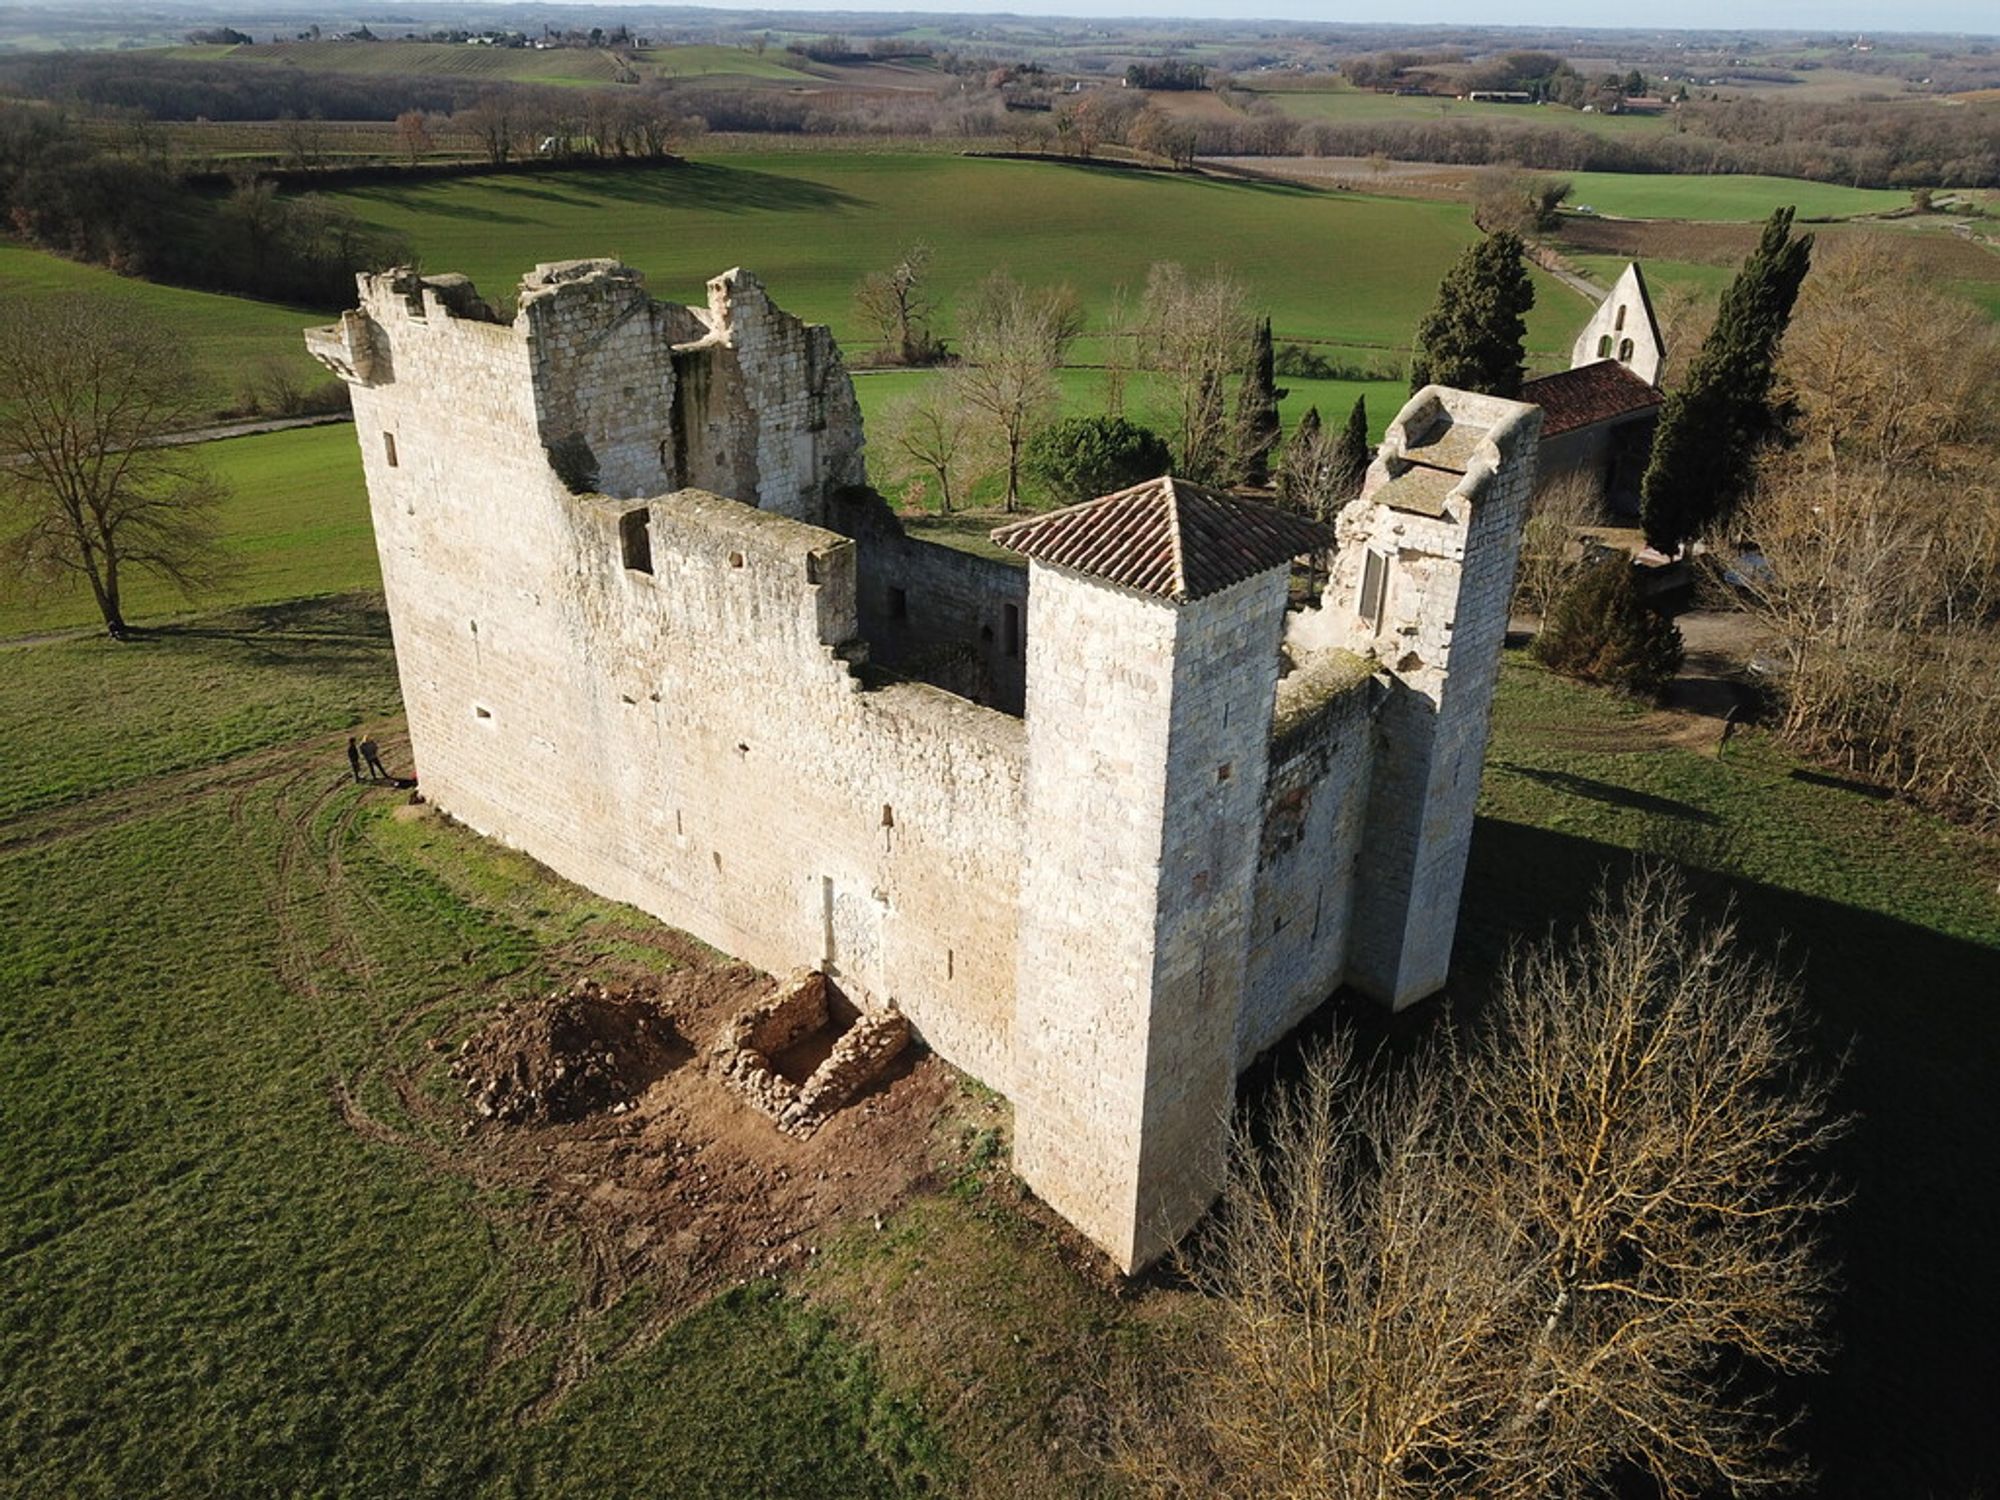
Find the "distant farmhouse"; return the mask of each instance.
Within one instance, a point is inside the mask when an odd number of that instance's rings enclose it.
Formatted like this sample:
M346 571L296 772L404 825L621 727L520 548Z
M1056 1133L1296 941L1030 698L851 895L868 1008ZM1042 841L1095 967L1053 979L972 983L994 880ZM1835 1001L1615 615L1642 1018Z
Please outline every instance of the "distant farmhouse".
M1013 1101L1015 1170L1126 1270L1154 1261L1212 1202L1237 1074L1344 983L1400 1008L1446 980L1512 583L1545 417L1539 406L1429 386L1395 416L1359 497L1329 526L1170 477L996 530L1014 565L916 540L865 487L859 408L833 339L779 310L747 271L717 276L704 309L653 302L632 269L599 259L538 266L522 283L516 317L501 323L462 277L363 276L359 308L307 336L310 350L351 386L414 754L428 798L467 824L770 971L821 970L866 1018L896 1011L940 1055ZM1633 271L1579 344L1578 368L1534 385L1563 426L1558 460L1616 478L1617 433L1655 403L1659 337ZM1311 603L1292 598L1294 561L1317 554L1328 581Z

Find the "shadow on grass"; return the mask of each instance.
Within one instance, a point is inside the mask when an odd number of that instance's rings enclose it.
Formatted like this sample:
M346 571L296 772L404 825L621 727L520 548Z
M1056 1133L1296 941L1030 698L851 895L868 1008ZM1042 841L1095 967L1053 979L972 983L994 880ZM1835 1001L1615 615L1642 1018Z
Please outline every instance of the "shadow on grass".
M380 184L348 189L342 195L361 202L416 209L424 214L480 222L539 223L534 214L517 214L470 201L457 189L465 183L497 189L511 200L535 200L566 208L594 208L609 200L668 208L697 208L718 212L830 210L860 206L864 201L851 193L810 179L742 167L690 162L646 169L596 170L584 165L562 173L561 186L550 186L547 180L498 175L413 184Z
M2000 1389L2000 1286L1989 1270L2000 1238L2000 1196L1993 1193L1995 1144L2000 1138L2000 949L1714 870L1683 866L1704 917L1733 911L1744 944L1803 980L1818 1050L1829 1063L1851 1047L1836 1106L1859 1120L1828 1166L1854 1196L1830 1226L1829 1242L1845 1283L1832 1320L1839 1346L1827 1375L1797 1382L1791 1391L1808 1410L1800 1441L1822 1475L1814 1493L1827 1496L1964 1496L1993 1490L1999 1472L1987 1434L1994 1390ZM1341 1025L1353 1032L1359 1055L1409 1056L1437 1025L1473 1023L1512 944L1570 932L1585 916L1601 882L1623 880L1641 855L1621 847L1482 816L1477 822L1456 944L1450 995L1395 1015L1344 989L1238 1083L1250 1108L1274 1083L1296 1075L1302 1048Z
M392 647L386 606L379 596L346 594L316 597L245 608L183 624L132 629L132 643L193 647L220 645L248 649L254 658L271 665L308 668L345 666L380 655Z
M1572 773L1496 760L1489 763L1489 769L1521 776L1569 794L1666 817L1712 824L1720 821L1713 813L1689 804Z
M1839 1104L1861 1118L1831 1165L1855 1196L1833 1226L1832 1241L1847 1284L1834 1318L1841 1346L1829 1375L1799 1385L1811 1415L1803 1441L1822 1473L1822 1495L1965 1495L1999 1475L1987 1435L1993 1391L2000 1388L2000 1289L1989 1269L2000 1237L2000 1195L1994 1194L1994 1154L2000 1131L2000 951L1862 910L1698 868L1690 879L1710 914L1732 904L1744 942L1801 976L1827 1055L1853 1044ZM1577 922L1602 878L1627 874L1635 856L1625 849L1483 817L1477 823L1455 958L1460 1005L1475 1004L1511 941Z

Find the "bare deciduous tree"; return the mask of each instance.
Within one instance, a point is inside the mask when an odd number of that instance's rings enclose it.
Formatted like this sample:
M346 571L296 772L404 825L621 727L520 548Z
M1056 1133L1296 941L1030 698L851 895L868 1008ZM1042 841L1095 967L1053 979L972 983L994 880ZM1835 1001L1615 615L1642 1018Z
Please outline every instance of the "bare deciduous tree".
M892 403L880 422L878 451L885 455L885 478L893 483L926 487L935 483L942 512L948 514L962 504L978 481L995 468L993 451L977 413L969 408L953 374L928 379L922 388Z
M1816 1367L1829 1279L1817 1227L1837 1198L1817 1175L1817 1157L1841 1127L1828 1117L1829 1080L1807 1064L1793 989L1738 949L1730 926L1697 924L1678 878L1654 871L1605 896L1573 943L1546 942L1512 961L1477 1042L1438 1046L1401 1068L1357 1068L1341 1043L1312 1058L1256 1125L1240 1125L1221 1209L1188 1263L1209 1315L1162 1380L1134 1374L1115 1410L1111 1447L1119 1467L1153 1493L1378 1500L1476 1495L1498 1500L1605 1492L1622 1471L1645 1470L1665 1496L1781 1485L1804 1473L1755 1377Z
M5 559L15 576L30 584L79 576L87 581L109 634L122 640L127 634L121 586L132 569L148 572L190 594L217 579L224 565L216 536L216 509L227 491L199 465L191 448L158 446L160 436L195 425L200 417L185 348L170 329L122 314L118 307L80 296L39 300L11 299L0 316L0 456L0 513L6 520Z
M932 252L929 246L919 242L906 249L889 270L869 273L855 288L854 299L861 317L877 334L881 351L908 365L931 363L941 351L930 329L935 306L928 281Z
M395 119L399 138L412 166L418 165L424 155L433 150L434 142L426 114L422 110L412 109L400 113Z
M1517 612L1542 617L1574 576L1585 551L1579 542L1579 530L1601 520L1598 486L1590 473L1575 472L1555 476L1539 486L1531 501L1521 539L1512 606Z
M953 374L960 397L988 423L1005 471L1005 509L1017 509L1022 454L1029 436L1059 403L1055 375L1084 322L1076 294L1066 286L1030 291L1003 271L995 271L980 285L959 314L962 365Z
M1863 252L1835 261L1803 293L1780 372L1782 396L1796 409L1795 445L1765 452L1736 529L1754 543L1732 557L1740 594L1771 629L1783 670L1773 683L1781 703L1780 731L1797 746L1941 810L2000 823L2000 467L1991 444L2000 421L2000 339L1968 308L1913 280L1907 266ZM1936 329L1955 328L1950 359L1937 357Z
M1227 385L1245 366L1253 328L1243 285L1220 267L1203 279L1191 275L1177 263L1163 262L1151 266L1139 314L1138 344L1141 363L1167 384L1175 420L1173 443L1179 473L1205 483L1225 476L1233 466Z

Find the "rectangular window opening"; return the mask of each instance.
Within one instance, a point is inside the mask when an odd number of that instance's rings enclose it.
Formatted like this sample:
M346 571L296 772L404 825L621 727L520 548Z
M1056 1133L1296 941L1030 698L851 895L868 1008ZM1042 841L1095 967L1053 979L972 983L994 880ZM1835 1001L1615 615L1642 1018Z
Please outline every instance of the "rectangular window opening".
M1011 658L1019 656L1021 648L1021 621L1019 605L1009 603L1004 606L1002 651L1005 656Z
M892 585L887 589L889 618L896 620L906 620L908 616L908 597L905 588Z
M382 435L385 456L387 467L398 467L398 457L396 441L394 434L386 431Z
M650 534L650 510L642 507L625 513L620 519L620 534L623 565L627 570L651 575L654 570Z
M1387 557L1371 548L1365 555L1364 567L1359 604L1359 615L1371 628L1379 631L1386 589L1388 566Z

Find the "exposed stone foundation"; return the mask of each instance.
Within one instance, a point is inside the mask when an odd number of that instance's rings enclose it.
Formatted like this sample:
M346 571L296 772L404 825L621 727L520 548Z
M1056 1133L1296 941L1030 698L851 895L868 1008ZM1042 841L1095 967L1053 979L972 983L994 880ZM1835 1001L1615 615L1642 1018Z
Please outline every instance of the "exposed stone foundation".
M736 1016L710 1049L714 1065L726 1083L787 1133L808 1136L832 1114L874 1085L909 1042L908 1021L895 1011L862 1012L842 1028L827 1055L802 1082L784 1076L775 1059L836 1024L836 1011L845 1004L826 975L818 971L799 971L770 997Z

